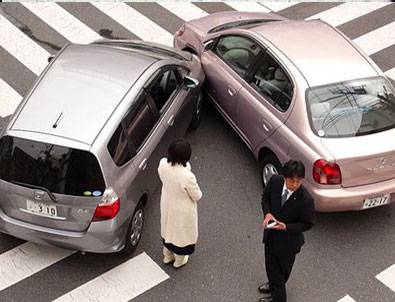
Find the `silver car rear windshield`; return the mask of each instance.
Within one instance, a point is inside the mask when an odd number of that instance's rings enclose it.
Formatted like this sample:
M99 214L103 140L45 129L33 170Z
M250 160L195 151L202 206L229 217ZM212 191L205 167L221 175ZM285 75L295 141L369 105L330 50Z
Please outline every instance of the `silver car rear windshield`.
M104 179L98 162L95 156L89 152L56 145L33 141L9 136L1 137L0 144L0 179L9 182L46 188L53 193L63 194L77 196L97 196L104 192L105 186Z
M384 131L395 127L395 92L393 86L383 77L362 79L328 85L309 89L306 96L307 100L307 108L311 127L314 133L321 137L332 138L349 137L365 135Z

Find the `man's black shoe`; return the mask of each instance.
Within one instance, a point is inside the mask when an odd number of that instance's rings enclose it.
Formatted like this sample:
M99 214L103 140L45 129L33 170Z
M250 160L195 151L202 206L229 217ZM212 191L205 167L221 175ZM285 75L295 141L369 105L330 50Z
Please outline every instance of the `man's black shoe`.
M261 293L262 293L266 294L271 293L270 287L269 283L265 283L263 284L258 287L258 291Z
M272 302L273 300L274 299L270 296L268 297L264 297L259 299L259 302Z

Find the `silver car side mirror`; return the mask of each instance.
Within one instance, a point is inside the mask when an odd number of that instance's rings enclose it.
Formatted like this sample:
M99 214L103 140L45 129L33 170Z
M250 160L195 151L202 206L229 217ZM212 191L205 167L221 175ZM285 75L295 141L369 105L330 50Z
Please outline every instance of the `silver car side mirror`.
M189 88L187 89L192 89L198 87L199 83L200 82L196 79L189 76L185 76L184 79L184 87Z

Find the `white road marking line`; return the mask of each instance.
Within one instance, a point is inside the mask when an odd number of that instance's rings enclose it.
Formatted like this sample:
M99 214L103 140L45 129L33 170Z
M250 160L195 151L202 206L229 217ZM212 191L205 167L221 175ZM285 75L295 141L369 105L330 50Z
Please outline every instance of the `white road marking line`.
M227 5L237 10L237 11L256 12L270 12L272 11L268 8L256 2L244 1L238 1L236 2L226 2Z
M346 295L346 296L336 302L355 302L355 300L348 295Z
M168 45L172 45L173 41L173 36L171 34L139 12L126 4L122 3L118 3L92 2L91 4L116 21L135 34L139 37L144 40L153 41L164 44Z
M262 1L260 3L271 10L275 12L282 10L300 3L301 2L270 2Z
M13 113L20 102L22 98L15 90L4 81L0 78L0 117L5 117Z
M369 32L353 40L357 45L365 51L369 56L383 49L393 45L395 40L395 22L393 22L374 30Z
M59 248L36 244L31 242L27 242L16 247L0 255L0 291L16 283L63 259L74 253L76 251L61 249Z
M386 6L392 3L388 2L366 2L362 4L353 2L348 2L324 11L310 17L306 20L313 19L320 19L334 26L338 26L345 23L369 13Z
M25 7L62 35L68 40L74 43L82 43L80 44L89 43L102 37L78 19L57 4L55 3L43 3L21 2Z
M101 302L113 302L111 301L124 302L129 301L153 287L169 278L169 277L145 252L135 257L106 272L92 280L86 283L53 301L54 302L90 301Z
M376 276L376 278L388 287L393 291L395 292L395 264L394 264Z
M395 80L395 67L385 72L386 75L394 80Z
M191 3L185 2L186 3L178 2L156 2L160 5L180 18L186 21L190 21L190 20L203 17L208 15L207 12L206 12L198 7Z
M30 70L37 75L45 68L48 63L47 59L50 55L46 50L41 47L27 36L24 34L16 27L3 16L0 13L0 45Z

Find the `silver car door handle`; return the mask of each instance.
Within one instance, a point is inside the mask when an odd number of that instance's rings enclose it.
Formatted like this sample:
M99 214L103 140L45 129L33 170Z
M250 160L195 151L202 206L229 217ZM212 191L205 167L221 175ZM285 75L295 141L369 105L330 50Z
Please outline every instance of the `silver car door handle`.
M147 160L145 157L141 163L140 162L139 169L144 171L146 169L147 165Z
M175 117L174 116L173 114L169 119L168 122L167 122L169 126L173 126Z
M230 96L234 96L235 95L235 91L231 88L228 87L228 93Z

